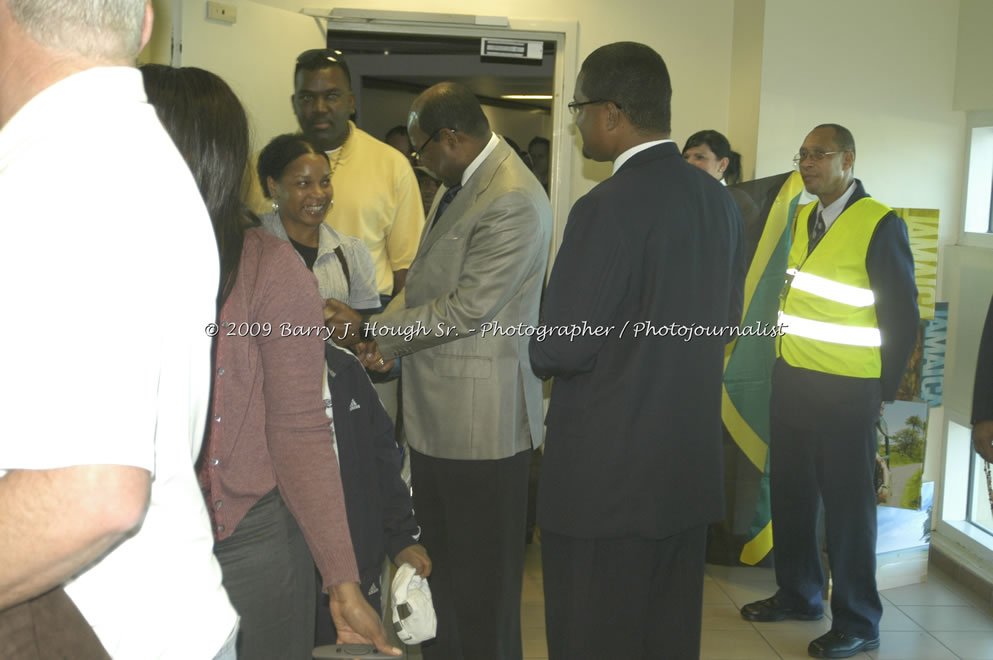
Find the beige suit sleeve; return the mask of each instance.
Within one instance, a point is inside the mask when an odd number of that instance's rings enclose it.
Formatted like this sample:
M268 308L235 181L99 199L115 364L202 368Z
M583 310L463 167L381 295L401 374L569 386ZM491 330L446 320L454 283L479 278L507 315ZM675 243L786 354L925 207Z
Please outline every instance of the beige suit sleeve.
M501 197L482 213L466 243L464 261L455 286L446 294L419 306L404 309L395 304L382 314L371 317L370 321L381 327L405 328L420 325L422 331L405 337L398 333L387 333L376 340L384 358L390 359L449 342L479 332L482 325L495 317L512 298L519 295L522 284L543 257L544 242L538 239L543 233L540 215L534 201L521 192L513 192ZM433 258L430 252L423 258Z

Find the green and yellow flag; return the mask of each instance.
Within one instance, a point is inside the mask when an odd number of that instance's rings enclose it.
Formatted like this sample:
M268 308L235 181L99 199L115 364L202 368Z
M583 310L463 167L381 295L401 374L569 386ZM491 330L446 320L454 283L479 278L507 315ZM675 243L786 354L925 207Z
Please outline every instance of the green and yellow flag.
M722 411L723 422L735 444L761 475L754 515L740 557L742 563L753 565L762 560L772 548L772 535L768 472L769 416L772 371L775 360L775 338L767 332L743 334L726 347ZM776 324L780 292L783 286L788 253L791 246L792 228L803 186L799 173L793 172L764 178L729 187L729 191L742 209L745 220L746 248L750 259L745 283L742 328L770 329Z

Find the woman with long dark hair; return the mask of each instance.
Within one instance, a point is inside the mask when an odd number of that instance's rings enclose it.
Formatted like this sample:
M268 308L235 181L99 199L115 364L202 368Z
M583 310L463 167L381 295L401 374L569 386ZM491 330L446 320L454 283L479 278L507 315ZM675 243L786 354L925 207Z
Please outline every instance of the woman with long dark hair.
M289 244L272 236L246 214L239 199L248 153L248 130L245 112L230 87L215 75L201 69L142 66L148 98L192 170L211 217L220 250L219 325L207 329L217 333L211 413L198 473L213 525L216 554L223 569L223 582L241 619L238 648L239 658L304 660L311 657L314 620L313 561L318 566L344 641L361 641L360 633L372 638L381 650L390 649L377 615L361 596L344 506L340 477L322 395L324 346L321 335L298 330L323 326L322 302L312 277ZM176 255L177 267L182 267L182 255Z

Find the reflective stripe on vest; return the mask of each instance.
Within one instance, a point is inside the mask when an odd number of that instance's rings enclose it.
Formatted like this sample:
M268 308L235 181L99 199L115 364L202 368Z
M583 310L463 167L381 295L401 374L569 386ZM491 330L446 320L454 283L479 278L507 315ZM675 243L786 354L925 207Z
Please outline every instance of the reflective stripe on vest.
M801 272L794 268L789 268L786 273L793 276L791 288L814 294L827 299L857 307L865 307L875 304L874 295L871 289L861 288L844 284L809 273Z
M879 222L890 212L889 208L869 198L863 198L853 203L838 217L808 256L807 220L818 204L813 203L804 208L797 219L797 229L788 258L788 279L781 302L780 317L783 333L777 344L777 355L793 366L844 376L878 379L881 373L881 338L875 313L875 300L865 267L868 246Z

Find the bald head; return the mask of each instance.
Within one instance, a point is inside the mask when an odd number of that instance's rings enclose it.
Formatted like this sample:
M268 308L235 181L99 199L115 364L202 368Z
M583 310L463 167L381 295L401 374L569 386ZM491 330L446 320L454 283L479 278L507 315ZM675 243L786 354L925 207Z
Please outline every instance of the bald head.
M479 139L488 140L490 133L489 123L478 100L472 92L464 86L454 82L442 82L431 87L417 97L412 105L410 121L416 121L421 130L430 135L444 128Z
M476 97L465 87L455 83L445 82L434 85L416 98L411 108L408 123L408 134L420 164L449 187L458 184L467 167L482 151L491 137L489 123Z

